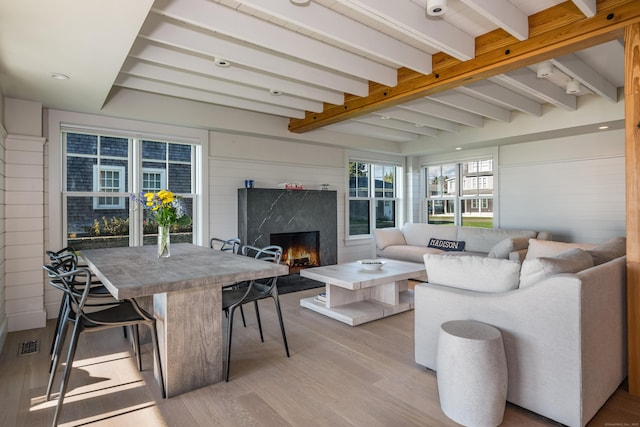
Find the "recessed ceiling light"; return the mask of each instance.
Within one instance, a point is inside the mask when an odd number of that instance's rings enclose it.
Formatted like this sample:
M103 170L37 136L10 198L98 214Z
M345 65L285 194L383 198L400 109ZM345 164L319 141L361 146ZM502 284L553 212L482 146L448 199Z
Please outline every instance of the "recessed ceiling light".
M391 118L388 116L380 116L380 119L383 120L388 120Z
M60 73L51 73L50 76L55 79L60 80L69 80L70 78L70 77L64 74Z
M222 67L228 67L232 64L228 61L223 59L217 58L215 58L214 62L217 66Z
M604 130L610 128L608 127L610 126L602 125L604 126L599 126L599 128L597 129Z
M423 128L425 125L418 123L416 123L415 126L417 128Z
M458 151L462 150L462 147L456 147L455 150Z
M283 94L282 91L281 91L274 89L270 89L270 93L275 96L281 96Z
M290 0L291 3L298 6L304 6L309 4L310 2L310 0Z

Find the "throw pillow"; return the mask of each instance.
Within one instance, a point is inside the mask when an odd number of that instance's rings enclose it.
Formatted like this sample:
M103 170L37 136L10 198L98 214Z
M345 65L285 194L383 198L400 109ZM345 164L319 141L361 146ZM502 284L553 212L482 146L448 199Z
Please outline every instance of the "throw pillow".
M528 248L529 241L529 237L516 237L512 238L506 238L497 243L491 250L488 255L489 258L509 259L511 252L522 250Z
M388 246L395 245L407 245L403 233L397 228L384 228L382 229L374 229L374 235L377 247L377 248L381 250Z
M594 265L599 265L626 254L626 237L616 237L587 251L592 255L593 259Z
M465 246L465 241L459 241L447 240L443 239L431 238L427 246L431 248L435 248L440 249L446 251L463 251Z
M596 246L595 244L581 243L572 243L553 241L534 239L530 239L528 249L525 260L533 259L541 257L552 257L571 249L577 248L585 250L591 249Z
M520 288L532 285L553 275L563 273L576 273L594 266L592 256L587 252L578 248L574 248L559 254L553 257L542 257L531 259L527 259L523 262L520 277Z
M481 292L506 292L517 288L519 280L520 262L502 259L497 259L478 256L459 256L424 254L424 260L429 282L434 284Z

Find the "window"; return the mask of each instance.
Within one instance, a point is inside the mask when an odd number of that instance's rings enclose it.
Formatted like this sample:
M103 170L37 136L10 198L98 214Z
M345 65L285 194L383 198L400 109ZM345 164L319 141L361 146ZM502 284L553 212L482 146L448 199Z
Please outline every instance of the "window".
M425 197L426 221L432 224L456 224L488 228L493 228L493 210L494 184L493 161L489 159L484 159L457 163L429 166L424 171L426 192Z
M166 188L183 197L189 215L193 218L195 196L193 192L194 186L195 145L190 144L87 133L65 132L63 136L64 169L63 210L68 245L78 249L94 247L154 244L158 225L144 218L142 206L130 205L130 193L151 192ZM193 231L191 226L172 229L174 242L193 242Z
M364 162L352 161L349 165L349 236L359 236L372 234L374 228L396 227L398 202L398 185L397 178L400 174L401 168L397 166L372 164Z

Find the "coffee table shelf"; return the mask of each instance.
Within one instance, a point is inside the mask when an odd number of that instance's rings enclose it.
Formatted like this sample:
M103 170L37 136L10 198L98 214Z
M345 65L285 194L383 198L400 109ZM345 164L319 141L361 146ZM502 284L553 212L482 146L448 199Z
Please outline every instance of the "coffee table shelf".
M381 270L377 271L364 270L358 262L319 267L301 270L300 275L325 283L325 301L321 301L315 296L301 299L300 304L304 307L344 323L354 326L413 309L413 291L408 289L408 278L425 279L425 270L422 264L391 260L385 260L385 265Z

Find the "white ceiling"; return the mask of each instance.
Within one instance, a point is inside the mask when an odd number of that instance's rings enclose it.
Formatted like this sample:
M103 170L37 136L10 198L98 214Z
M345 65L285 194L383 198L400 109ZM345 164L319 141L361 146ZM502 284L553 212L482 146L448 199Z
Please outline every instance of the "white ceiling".
M432 56L441 51L462 61L474 58L475 38L501 27L520 41L528 37L527 17L563 2L559 0L449 0L447 13L436 18L425 14L426 0L313 0L304 7L286 0L93 0L0 0L0 86L5 96L42 102L43 107L98 114L116 92L125 89L153 93L288 118L305 118L305 112L322 112L324 103L342 105L346 94L368 96L370 82L394 86L402 67L424 74L431 74ZM570 111L578 110L577 97L598 96L616 104L618 90L624 83L623 43L615 41L551 60L554 71L548 78L537 78L537 65L521 69L326 127L331 130L389 141L404 142L422 138L436 138L444 133L457 132L466 127L481 128L488 121L509 122L514 112L540 117L545 103ZM572 0L587 17L595 12L595 0ZM580 92L566 95L565 87L570 78L580 82ZM52 80L51 73L63 73L71 78L65 81ZM229 63L229 67L216 66L216 59Z

